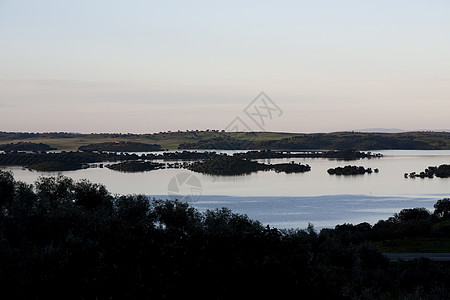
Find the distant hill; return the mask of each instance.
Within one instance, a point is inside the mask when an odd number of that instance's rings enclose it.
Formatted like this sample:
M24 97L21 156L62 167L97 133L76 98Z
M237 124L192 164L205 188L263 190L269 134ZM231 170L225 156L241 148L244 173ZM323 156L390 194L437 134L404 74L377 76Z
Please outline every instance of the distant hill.
M193 143L180 144L179 149L221 149L222 144L228 144L235 149L242 149L238 145L246 145L245 149L310 150L343 150L347 149L364 150L398 149L411 150L439 150L450 149L450 133L440 132L413 132L393 133L336 132L332 133L294 134L288 137L279 139L263 140L256 138L245 140L239 138L240 144L234 139L224 140L229 142L225 143L223 138L217 137L210 139L203 139Z
M398 133L407 132L406 130L395 128L364 128L366 129L361 129L355 130L353 131L360 132L368 132L385 133Z
M0 144L17 143L21 142L42 143L62 151L73 151L79 149L85 151L138 152L156 151L166 149L174 150L179 149L212 149L221 150L225 149L236 150L242 149L251 150L260 150L264 149L279 150L343 150L347 149L364 150L397 149L440 150L450 150L450 132L440 131L386 132L371 132L354 131L323 133L309 133L263 132L224 132L216 130L164 132L149 134L122 134L112 133L90 134L48 133L20 133L0 132ZM401 129L379 129L370 130L397 130Z
M367 128L363 129L359 129L353 130L357 132L377 133L396 133L415 132L450 132L450 129L432 129L434 130L426 129L418 129L411 131L406 130L397 128Z

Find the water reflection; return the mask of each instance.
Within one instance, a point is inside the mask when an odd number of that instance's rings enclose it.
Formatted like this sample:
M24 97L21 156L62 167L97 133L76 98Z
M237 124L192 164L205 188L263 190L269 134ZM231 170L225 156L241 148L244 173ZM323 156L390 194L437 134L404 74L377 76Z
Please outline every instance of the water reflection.
M320 158L299 158L258 160L261 162L280 163L293 161L311 165L311 171L304 173L288 174L265 171L239 176L214 176L196 173L183 169L165 169L139 173L122 173L104 168L93 168L61 173L76 180L86 178L93 182L103 183L114 194L131 194L136 193L168 198L168 184L177 174L184 172L195 174L201 185L201 198L193 204L200 209L213 208L226 205L237 212L246 213L250 216L281 227L289 227L293 224L303 227L307 227L307 222L313 222L317 227L334 225L347 222L356 223L367 221L372 222L388 217L403 208L411 208L421 205L430 209L437 200L449 195L450 191L450 178L404 178L404 172L421 171L430 166L438 166L442 164L450 164L450 151L387 150L374 152L381 152L385 157L374 159L364 159L350 162L331 160ZM327 169L348 164L380 169L379 173L351 176L334 176L327 173ZM3 168L13 170L16 179L32 183L40 176L56 175L58 173L29 171L20 167Z

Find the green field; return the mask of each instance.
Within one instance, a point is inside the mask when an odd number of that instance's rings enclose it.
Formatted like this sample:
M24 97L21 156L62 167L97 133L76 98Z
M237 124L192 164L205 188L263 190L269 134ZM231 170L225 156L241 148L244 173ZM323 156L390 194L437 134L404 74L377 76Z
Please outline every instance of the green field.
M0 144L23 142L43 143L63 151L69 151L76 150L81 146L90 144L123 141L128 141L153 144L159 144L165 149L173 150L178 149L179 144L186 143L191 143L221 137L225 135L241 139L246 134L240 133L225 133L213 131L199 131L197 132L170 132L151 134L77 134L55 133L40 133L29 137L25 137L18 133L0 133ZM252 135L252 140L259 141L266 141L279 140L288 137L294 136L297 134L287 133L259 132Z
M399 149L450 150L450 132L421 132L387 133L336 132L332 133L313 133L309 134L299 133L269 132L254 132L250 133L238 132L222 132L214 129L213 131L190 131L164 132L152 134L80 134L58 133L16 133L0 132L0 144L23 142L43 143L55 148L66 151L77 150L79 146L98 143L127 141L161 145L163 149L178 150L181 143L185 149L219 149L215 145L225 140L235 142L248 142L246 149L284 149L288 150L301 149L326 149L330 150L349 149L364 150L387 149Z

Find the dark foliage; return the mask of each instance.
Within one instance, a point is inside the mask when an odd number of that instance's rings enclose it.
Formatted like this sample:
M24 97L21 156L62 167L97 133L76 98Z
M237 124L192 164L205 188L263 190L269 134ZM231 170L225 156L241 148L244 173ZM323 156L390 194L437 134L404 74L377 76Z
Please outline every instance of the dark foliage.
M16 299L149 299L193 297L202 299L255 298L285 298L298 295L305 299L446 299L450 291L447 281L450 275L448 265L422 260L405 263L391 263L369 242L393 234L404 234L401 229L416 224L441 222L441 218L430 214L421 209L403 211L387 221L372 226L366 223L356 225L346 224L317 233L311 224L306 230L277 230L224 208L201 213L186 203L177 201L150 200L142 195L113 196L101 185L84 180L76 182L64 176L42 177L32 186L15 180L11 173L0 171L0 286L3 294ZM439 235L435 225L426 236Z
M404 177L407 178L407 177L412 178L420 177L421 178L432 178L435 176L441 178L446 178L450 177L450 165L444 164L438 167L434 166L430 166L423 171L419 173L413 172L409 173L405 173Z
M362 175L366 173L370 174L374 171L370 168L365 168L362 166L355 166L347 165L349 166L341 167L331 168L326 171L331 175ZM378 173L378 169L375 169L376 173Z
M438 200L436 204L434 206L435 209L434 214L440 217L445 218L449 218L450 216L450 198L445 198L441 200Z
M293 162L291 163L282 163L273 165L273 170L277 171L275 172L295 173L300 173L307 172L311 170L311 167L307 164L298 164Z
M450 132L421 132L387 133L344 132L303 134L297 133L265 133L243 132L221 132L213 130L200 131L196 130L187 132L163 132L152 134L141 134L99 133L85 134L61 132L38 133L18 132L0 132L0 141L7 142L30 139L36 140L43 139L62 139L67 141L63 144L72 146L79 145L80 140L86 141L96 141L103 139L113 139L123 141L134 141L137 137L141 141L146 141L163 145L171 145L178 144L178 149L268 149L291 150L306 150L329 149L339 150L352 149L366 150L377 149L418 149L443 150L450 149Z
M89 167L88 164L106 161L133 160L140 159L136 154L124 154L124 155L109 153L64 152L56 153L33 153L11 152L0 154L0 165L10 166L15 165L21 166L40 171L58 171L75 170Z
M369 158L382 157L382 154L374 154L370 152L367 153L358 151L351 149L345 149L347 150L324 151L298 151L294 152L286 151L276 151L268 150L254 151L250 151L243 153L236 153L232 155L240 158L251 159L259 159L282 158L325 158L343 160L355 160L363 158Z
M239 156L218 155L206 160L190 164L187 168L193 171L213 175L226 175L224 176L249 174L253 172L262 171L275 170L276 172L297 173L306 172L311 170L310 166L306 164L306 165L294 163L270 164L265 164L241 158Z
M119 142L108 142L92 144L81 146L77 150L89 152L90 151L109 152L145 152L158 151L162 151L161 145L155 144L149 144L136 142L123 141Z
M218 155L216 152L212 152L182 151L176 151L174 152L165 152L161 154L146 154L142 157L144 157L147 159L151 159L172 160L201 160L208 159L214 157Z
M442 132L418 132L396 133L374 133L352 132L335 132L333 133L293 134L289 137L284 138L259 141L250 135L235 139L229 137L225 134L221 137L216 137L197 141L189 143L183 143L179 145L179 149L269 149L300 150L333 149L337 150L354 149L366 150L375 149L426 149L431 150L448 149L449 145L447 141L450 137L450 133Z
M253 140L250 132L244 139L240 139L232 138L225 134L219 137L215 137L210 139L201 140L196 142L190 143L181 143L177 149L213 149L230 150L234 150L238 149L242 150L247 149L255 149Z
M268 170L272 167L266 164L259 163L255 161L248 160L226 155L219 155L209 159L193 163L187 168L195 172L208 174L213 175L237 175L248 174L262 170Z
M125 172L142 172L160 169L164 166L164 164L139 160L137 161L129 161L113 164L109 164L105 166L108 168L116 171Z
M234 153L232 156L243 159L261 159L284 158L326 158L344 160L355 160L363 158L378 158L383 156L379 153L375 154L362 152L353 150L321 151L298 151L294 152L286 151L261 150L259 151L250 151L239 153ZM178 151L174 152L166 152L159 154L146 154L143 156L147 159L178 160L203 160L213 158L219 155L223 155L212 151L208 152L186 151Z
M41 143L23 142L17 142L19 143L1 144L0 145L0 151L35 151L40 152L44 151L56 150L56 148L53 148L46 144Z

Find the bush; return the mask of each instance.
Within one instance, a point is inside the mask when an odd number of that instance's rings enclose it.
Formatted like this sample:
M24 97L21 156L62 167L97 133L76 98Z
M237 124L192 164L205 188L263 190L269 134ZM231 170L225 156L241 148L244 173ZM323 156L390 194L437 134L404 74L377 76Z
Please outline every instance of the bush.
M135 299L192 297L209 299L230 298L238 296L253 298L284 298L297 294L309 299L335 299L371 297L401 298L420 288L422 298L448 294L450 290L447 283L450 273L446 266L438 267L433 263L420 261L405 265L388 263L378 250L369 245L371 240L401 233L433 221L423 209L405 210L389 220L379 222L372 227L366 223L356 225L346 224L317 233L311 223L306 230L282 230L266 227L244 215L236 214L225 208L200 212L186 203L178 201L150 200L144 195L111 196L104 186L84 180L78 181L62 176L39 178L33 186L15 181L11 173L0 172L2 211L0 218L0 286L5 294L21 299L67 298L72 299Z

